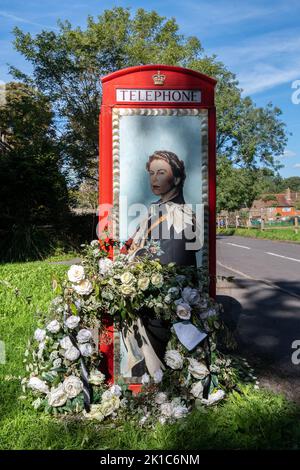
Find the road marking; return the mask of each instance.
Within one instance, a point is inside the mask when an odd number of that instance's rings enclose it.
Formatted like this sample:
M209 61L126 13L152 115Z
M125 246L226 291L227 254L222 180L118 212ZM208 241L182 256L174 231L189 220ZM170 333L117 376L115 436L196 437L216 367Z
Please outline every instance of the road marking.
M250 276L244 273L234 269L231 267L225 265L218 261L217 260L217 265L218 265L226 269L244 277L250 280L263 283L271 287L281 291L287 294L297 298L300 299L299 295L295 293L278 286L272 282L265 279L257 279Z
M295 262L300 262L300 259L296 259L294 258L288 257L281 255L270 252L264 252L267 254L278 257L283 258L288 260L297 261Z
M251 280L255 280L256 279L244 273L227 266L222 264L221 262L217 261L217 265L218 265L224 268L244 277Z
M249 250L252 248L245 246L241 245L227 242L226 244L241 248L247 249Z

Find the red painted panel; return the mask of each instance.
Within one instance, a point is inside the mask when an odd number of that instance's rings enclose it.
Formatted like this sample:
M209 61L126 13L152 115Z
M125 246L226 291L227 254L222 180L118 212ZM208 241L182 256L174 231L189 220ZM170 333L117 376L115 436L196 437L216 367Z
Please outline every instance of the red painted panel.
M215 210L216 196L216 116L214 104L214 91L216 80L195 71L178 67L163 65L146 65L120 70L102 78L103 94L100 119L99 145L100 149L99 174L99 205L107 204L112 207L113 199L113 176L112 153L112 107L173 108L203 108L208 109L209 167L209 189L209 272L211 276L210 295L215 297L216 255L216 228L215 224L216 218ZM179 90L201 90L201 103L139 102L116 102L116 88L132 89ZM107 334L111 341L110 345L100 343L100 349L106 358L106 369L112 382L114 372L113 323L108 321ZM155 85L153 81L153 75L159 71L166 77L163 85ZM138 392L139 386L132 386L132 390ZM114 255L111 249L110 256Z

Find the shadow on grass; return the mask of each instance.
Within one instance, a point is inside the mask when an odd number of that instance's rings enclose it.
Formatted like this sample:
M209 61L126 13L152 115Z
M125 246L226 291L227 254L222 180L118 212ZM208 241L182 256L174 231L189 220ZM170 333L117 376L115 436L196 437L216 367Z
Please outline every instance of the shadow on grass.
M173 425L158 425L153 429L143 429L129 419L122 425L116 422L88 423L68 418L58 420L21 406L11 403L11 415L7 414L1 425L0 442L1 449L89 449L93 450L124 449L136 450L155 449L199 450L206 449L297 449L300 441L300 408L284 400L282 396L277 396L264 392L254 392L247 388L244 395L240 395L235 392L229 396L225 402L215 408L195 410L188 418L178 421Z

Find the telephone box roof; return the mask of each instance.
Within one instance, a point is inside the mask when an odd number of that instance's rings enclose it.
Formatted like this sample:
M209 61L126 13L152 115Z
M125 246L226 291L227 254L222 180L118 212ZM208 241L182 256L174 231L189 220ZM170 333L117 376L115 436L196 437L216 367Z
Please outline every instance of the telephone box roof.
M181 67L159 64L150 64L148 65L144 65L131 67L123 69L117 71L107 75L101 78L102 83L105 83L109 81L127 74L154 70L167 71L182 73L187 75L191 75L213 86L215 86L218 81L208 76L197 71Z

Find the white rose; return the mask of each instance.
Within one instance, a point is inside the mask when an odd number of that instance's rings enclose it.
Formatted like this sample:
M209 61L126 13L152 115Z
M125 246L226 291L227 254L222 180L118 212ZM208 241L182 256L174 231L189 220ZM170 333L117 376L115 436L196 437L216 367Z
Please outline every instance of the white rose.
M111 392L112 396L120 397L122 394L122 390L120 386L115 384L111 386L109 390Z
M60 325L58 321L56 320L54 320L50 322L46 327L47 330L51 333L58 333L60 329Z
M49 392L49 388L47 384L42 380L37 377L31 377L28 382L27 387L33 390L39 391L40 392L46 394Z
M165 361L168 366L172 369L174 370L181 369L183 366L183 358L180 353L176 350L167 350L165 354Z
M151 277L151 283L156 287L161 287L163 284L163 276L159 273L154 273Z
M99 240L95 239L91 241L90 244L91 247L99 247Z
M66 350L64 354L64 356L67 360L71 361L75 361L80 357L80 353L76 347L72 346Z
M205 378L208 374L209 376L209 371L205 365L192 358L193 359L189 359L190 364L189 365L188 369L191 374L197 379L201 380Z
M80 322L80 317L78 316L73 315L69 317L68 317L66 321L65 320L65 325L70 329L75 329L78 325Z
M217 314L216 310L213 308L209 308L207 311L203 312L200 314L200 318L203 320L205 320L210 317L216 316Z
M189 304L185 303L180 303L177 305L176 312L178 317L183 320L189 320L191 317L191 308Z
M156 384L161 382L163 377L163 373L161 369L158 369L158 370L154 372L153 379Z
M105 375L99 371L95 369L94 369L90 372L89 379L89 383L96 386L102 384L105 380Z
M182 297L186 303L187 303L193 306L198 305L200 301L200 294L198 289L196 289L189 287L185 287L182 292Z
M173 413L173 404L170 402L165 402L167 403L163 403L160 408L161 414L166 417L172 417Z
M132 284L135 280L135 278L133 274L127 271L128 272L123 273L120 278L123 285L124 284Z
M113 264L113 261L110 259L106 257L107 258L101 258L99 261L99 271L101 275L105 276L111 273Z
M105 416L103 415L101 407L103 405L98 404L96 405L91 405L90 407L90 411L88 414L85 410L83 413L83 416L87 419L95 420L100 422L104 420Z
M71 375L64 380L63 385L64 390L68 397L69 398L75 398L83 389L83 384L82 382L77 376Z
M159 417L159 422L162 426L163 425L166 423L166 418L164 416L160 416L162 417Z
M41 329L39 328L35 330L34 335L34 339L39 342L45 341L44 340L46 337L46 331L45 329Z
M197 381L199 382L194 383L190 391L192 395L196 398L202 398L203 392L203 385L201 381Z
M58 358L54 360L53 363L53 368L59 368L61 366L62 362L63 361L59 358Z
M185 417L188 412L188 411L187 407L182 405L178 405L173 408L173 415L175 419L181 419L181 418Z
M85 280L80 281L80 283L76 285L74 283L72 286L76 293L80 295L88 295L92 292L93 288L92 283L87 279L83 279Z
M86 329L82 329L78 332L77 337L78 344L79 343L85 343L89 341L92 337L92 335L90 331Z
M60 344L61 348L65 349L66 350L72 347L73 345L69 337L67 336L66 336L60 340Z
M87 357L91 356L93 353L93 348L91 344L89 343L85 343L83 344L79 344L79 349L82 356Z
M51 389L51 391L48 395L48 404L53 407L58 407L63 406L66 402L68 398L67 394L66 393L62 384L61 384L56 388Z
M217 403L222 400L225 396L225 392L223 390L219 389L211 394L209 394L208 399L206 399L202 398L201 402L206 405L208 406L213 405Z
M113 395L112 394L110 390L105 390L107 391L103 392L101 399L102 402L110 401Z
M162 392L161 392L157 394L155 398L155 403L159 405L161 405L167 401L167 397L166 393Z
M73 283L78 283L82 281L85 277L84 269L83 266L79 265L72 265L67 274L69 281Z
M150 376L146 373L144 373L141 379L141 381L143 385L147 385L150 381Z
M126 284L122 284L124 285L121 285L120 289L122 294L125 295L130 295L134 293L135 293L135 288L132 286Z
M143 291L147 290L149 286L150 281L148 277L141 277L138 281L138 288L142 290Z
M101 403L101 411L105 417L111 414L117 409L118 409L120 405L120 401L119 397L113 396L112 396L110 400L105 402Z

